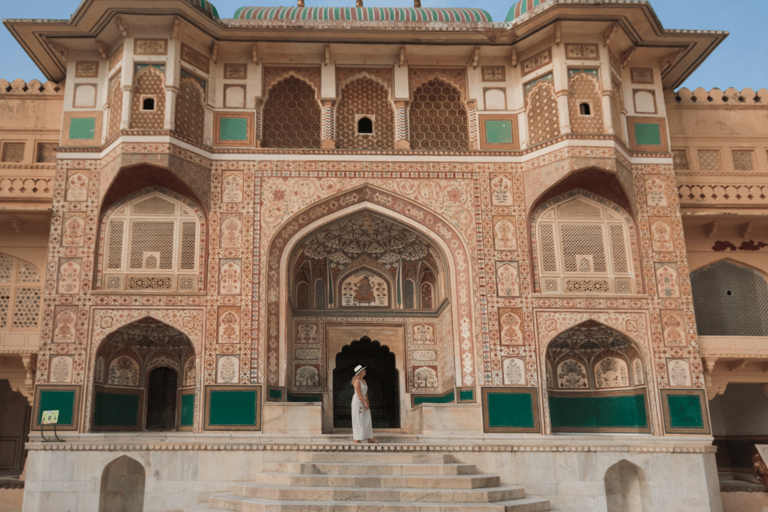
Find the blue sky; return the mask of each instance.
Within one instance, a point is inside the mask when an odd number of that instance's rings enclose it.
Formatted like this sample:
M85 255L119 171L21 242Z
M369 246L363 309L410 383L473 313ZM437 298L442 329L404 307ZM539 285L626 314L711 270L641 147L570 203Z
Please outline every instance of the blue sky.
M757 0L651 0L652 5L665 28L730 31L731 35L682 86L692 89L702 86L706 89L735 87L740 90L746 87L756 90L768 87L768 39L764 31L768 25L768 2ZM25 19L34 18L67 19L76 9L81 0L0 0L0 19ZM6 29L2 27L0 31L0 53L3 57L0 78L11 80L21 78L27 81L36 78L44 82L44 77ZM478 7L489 11L495 21L503 21L514 1L478 0L422 0L423 7ZM232 17L236 9L244 5L295 5L294 0L265 0L258 2L243 0L213 0L222 18ZM306 0L306 6L354 6L354 0ZM377 1L365 0L365 6L413 6L412 0Z

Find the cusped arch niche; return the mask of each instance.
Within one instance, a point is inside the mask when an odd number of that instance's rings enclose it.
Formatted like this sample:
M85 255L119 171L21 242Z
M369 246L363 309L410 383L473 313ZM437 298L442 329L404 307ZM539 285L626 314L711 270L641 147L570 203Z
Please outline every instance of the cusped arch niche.
M557 335L549 344L546 352L547 390L552 432L609 432L650 433L652 420L650 414L647 371L641 348L631 339L619 331L594 320L587 320Z
M371 308L395 310L437 310L447 298L447 266L442 251L429 239L418 231L380 213L365 209L321 226L307 235L294 247L290 261L290 278L291 302L296 310L329 310Z

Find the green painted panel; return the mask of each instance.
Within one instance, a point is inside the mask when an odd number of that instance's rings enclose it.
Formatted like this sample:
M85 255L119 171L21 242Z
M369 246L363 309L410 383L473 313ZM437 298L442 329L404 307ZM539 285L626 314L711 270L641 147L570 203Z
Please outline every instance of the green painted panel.
M699 395L690 395L686 394L680 395L675 395L671 394L667 396L670 417L669 420L671 428L681 428L700 429L704 428L704 419Z
M528 392L514 393L505 392L503 393L495 393L491 391L487 393L488 423L488 428L522 428L531 429L535 428L533 394Z
M453 391L449 392L444 395L418 395L414 396L413 401L413 406L422 404L435 403L439 404L444 403L453 403L455 400L455 396Z
M549 401L552 426L556 428L592 429L611 428L642 429L648 428L644 393L635 395L591 397L587 396L559 397L550 396Z
M258 392L254 390L214 390L210 392L209 417L209 424L212 426L251 426L256 425L257 417L256 403Z
M459 393L459 401L462 402L469 401L473 401L474 399L474 390L470 389L466 390L461 390Z
M136 427L138 422L139 408L139 394L120 394L116 393L96 392L94 423L95 426L109 426Z
M247 118L220 118L220 139L223 141L246 141L248 137L248 122Z
M287 393L287 402L312 402L314 403L322 401L322 395L318 394L297 394Z
M193 426L194 413L195 399L193 392L189 394L182 395L181 400L181 418L180 422L181 426Z
M58 425L73 425L73 414L75 403L74 403L76 394L75 390L46 390L44 389L40 391L37 415L37 422L40 423L44 411L59 410Z
M658 146L662 145L660 126L656 123L637 123L634 125L635 133L635 140L638 145L647 145Z
M485 124L486 144L513 144L513 139L512 124L511 120L486 120Z
M277 388L269 388L268 393L268 398L274 400L281 400L283 397L283 393L281 389Z
M95 118L74 118L70 119L69 140L91 140L95 138L95 129L96 119Z

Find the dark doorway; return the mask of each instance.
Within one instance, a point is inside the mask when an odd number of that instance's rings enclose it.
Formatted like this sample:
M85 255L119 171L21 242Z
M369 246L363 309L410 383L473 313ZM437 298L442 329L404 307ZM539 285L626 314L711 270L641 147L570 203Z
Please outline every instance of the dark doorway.
M385 346L366 336L343 347L342 351L336 355L336 367L333 372L334 414L334 428L351 428L351 402L354 391L351 382L356 365L362 365L367 367L366 381L368 385L368 396L371 407L372 424L374 428L400 428L399 380L395 362L395 355Z
M147 416L147 424L146 428L149 430L175 430L176 426L175 418L176 408L177 382L177 373L172 369L165 367L161 367L152 371L149 376L148 383Z

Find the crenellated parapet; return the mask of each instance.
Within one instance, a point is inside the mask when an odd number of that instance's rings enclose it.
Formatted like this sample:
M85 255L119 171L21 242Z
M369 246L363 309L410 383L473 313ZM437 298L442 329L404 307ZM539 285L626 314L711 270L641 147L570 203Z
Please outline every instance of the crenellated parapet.
M718 88L713 88L708 91L703 88L697 88L692 91L687 88L681 88L676 92L669 90L665 91L665 101L668 103L675 103L705 105L735 105L768 104L768 89L762 88L756 91L750 88L746 88L740 91L734 88L729 88L724 91Z
M47 81L43 83L36 79L26 82L18 78L9 83L6 79L0 79L0 96L5 95L10 95L27 94L34 95L38 94L51 95L59 95L64 93L64 86L63 82L59 84L53 81Z

